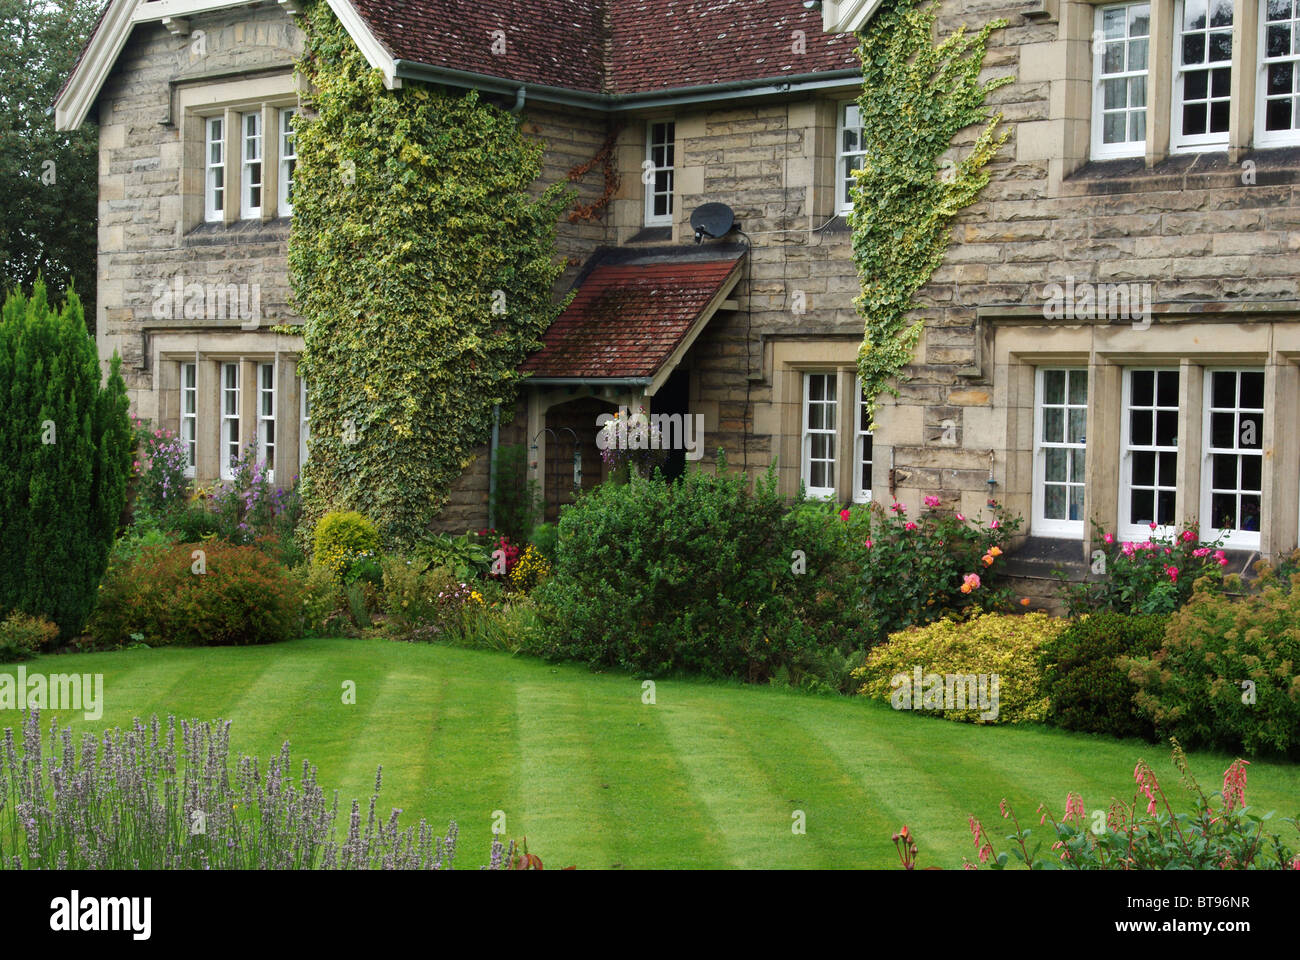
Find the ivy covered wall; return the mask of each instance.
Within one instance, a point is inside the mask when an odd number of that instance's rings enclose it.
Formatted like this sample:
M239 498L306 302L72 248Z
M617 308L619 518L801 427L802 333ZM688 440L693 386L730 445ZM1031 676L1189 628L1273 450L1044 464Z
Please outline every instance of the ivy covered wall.
M311 403L310 457L302 475L310 520L331 509L357 509L376 520L389 543L409 543L423 533L447 500L448 492L490 433L494 404L512 405L521 379L516 368L565 304L552 301L553 285L565 266L555 254L556 224L571 197L560 184L535 197L528 192L541 170L542 146L523 137L517 117L477 97L413 83L388 91L323 1L305 10L306 48L300 67L312 89L310 109L296 121L297 152L289 259L296 308L305 320L303 365Z

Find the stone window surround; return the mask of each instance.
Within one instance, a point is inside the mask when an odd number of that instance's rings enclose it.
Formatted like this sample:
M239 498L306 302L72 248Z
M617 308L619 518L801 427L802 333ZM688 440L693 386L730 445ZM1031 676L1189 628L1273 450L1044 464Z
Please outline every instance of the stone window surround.
M205 222L207 119L216 116L224 116L225 158L225 199L222 222L229 226L241 221L243 201L242 162L243 152L241 114L260 110L262 117L262 202L258 219L264 223L279 216L280 110L286 108L302 109L298 83L291 67L265 75L181 85L176 90L176 114L180 119L182 146L181 183L183 228L186 233Z
M1261 4L1267 0L1234 0L1234 10L1230 124L1226 145L1171 147L1175 63L1174 58L1176 0L1152 0L1148 65L1145 161L1150 168L1173 154L1226 150L1233 164L1254 147L1276 147L1288 143L1300 143L1300 136L1284 141L1277 137L1256 137L1257 117L1256 90L1263 70L1260 60ZM1091 47L1096 7L1114 5L1115 0L1064 0L1061 11L1061 37L1077 54L1066 53L1065 119L1076 123L1075 135L1084 143L1084 155L1090 160L1107 159L1091 155L1094 84L1093 80L1094 58Z
M1126 368L1175 367L1179 369L1179 461L1175 516L1179 522L1199 520L1202 508L1204 397L1209 369L1252 367L1265 369L1265 411L1300 411L1300 323L1256 321L1249 317L1212 322L1160 322L1144 332L1127 324L1042 325L1027 323L999 324L993 331L994 379L1005 385L1006 449L998 452L1005 465L1004 500L1011 509L1030 518L1033 475L1033 439L1036 370L1041 366L1075 366L1089 369L1089 385L1085 501L1081 556L1086 559L1094 545L1092 520L1111 533L1119 528L1122 460L1123 375ZM1258 546L1238 537L1230 546L1276 557L1295 548L1300 530L1300 438L1282 415L1265 416L1262 447L1264 460L1261 528Z
M831 340L774 340L770 343L772 371L771 403L756 404L754 424L755 433L772 432L779 488L783 496L796 497L803 479L803 441L804 375L810 373L836 373L837 408L835 494L830 500L845 504L855 501L857 464L856 460L858 404L850 401L858 388L857 352L860 341L845 339ZM879 487L880 467L879 450L874 450L873 488Z
M300 472L301 383L297 369L301 338L252 332L187 332L175 330L155 333L150 337L158 407L157 424L179 433L181 414L181 368L184 363L196 364L197 384L197 464L195 475L200 483L210 482L220 476L221 364L235 362L241 364L240 423L241 447L246 445L258 428L260 391L249 387L259 384L259 366L270 362L276 365L275 399L277 478L283 486Z

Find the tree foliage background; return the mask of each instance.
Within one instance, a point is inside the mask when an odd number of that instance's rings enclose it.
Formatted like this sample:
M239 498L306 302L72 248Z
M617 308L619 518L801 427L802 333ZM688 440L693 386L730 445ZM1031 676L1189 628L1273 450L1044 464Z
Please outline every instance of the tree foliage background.
M97 129L89 120L75 133L56 133L52 108L54 99L71 70L103 6L98 0L0 0L0 287L30 289L38 275L43 275L53 297L60 300L73 285L81 297L89 327L94 331L97 230Z
M541 172L542 145L523 138L517 117L478 98L414 83L388 91L323 1L305 10L306 46L300 67L313 87L311 108L296 120L297 158L289 264L296 308L305 321L303 366L311 403L310 453L303 474L306 519L309 526L327 510L358 510L376 522L388 544L410 544L422 535L448 499L450 490L489 435L494 404L512 405L521 376L516 369L560 310L552 290L564 267L555 252L556 224L570 197L558 184L536 196L529 192Z

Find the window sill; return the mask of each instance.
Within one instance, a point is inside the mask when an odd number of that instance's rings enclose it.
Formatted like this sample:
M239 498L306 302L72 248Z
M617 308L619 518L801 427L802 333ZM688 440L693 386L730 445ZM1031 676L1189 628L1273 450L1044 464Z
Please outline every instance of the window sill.
M1300 184L1300 146L1252 149L1237 164L1229 161L1227 148L1172 154L1148 169L1142 157L1119 159L1091 160L1064 180L1061 189L1061 196L1112 195L1145 192L1233 188L1242 186L1243 163L1248 160L1256 165L1254 172L1256 186Z
M286 243L290 233L291 218L277 218L267 221L257 219L239 220L229 224L222 222L205 222L193 228L183 237L182 245L186 247L220 245L232 243Z

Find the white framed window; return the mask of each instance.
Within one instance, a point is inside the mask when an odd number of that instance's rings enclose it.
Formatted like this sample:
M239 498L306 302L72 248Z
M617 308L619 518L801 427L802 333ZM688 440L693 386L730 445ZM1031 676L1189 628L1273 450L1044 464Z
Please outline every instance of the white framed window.
M1213 540L1224 534L1226 545L1236 549L1259 549L1261 527L1265 372L1261 369L1219 369L1207 371L1205 380L1204 461L1202 469L1202 539Z
M258 423L257 427L258 459L263 463L268 479L274 483L276 436L276 400L275 365L271 363L263 363L258 365Z
M645 226L671 226L673 222L675 165L675 122L652 122L647 125L645 180L647 180L645 192Z
M185 472L186 477L196 476L197 457L197 363L182 363L181 368L181 402L180 435L185 446L187 458Z
M308 461L308 443L310 431L310 402L308 392L308 385L305 379L299 378L300 411L299 446L299 470Z
M1260 73L1257 81L1255 143L1260 146L1274 146L1300 143L1300 0L1261 0L1259 46Z
M870 418L861 377L857 377L855 381L856 409L855 432L854 471L855 486L853 498L855 502L865 503L872 501L873 436L870 430Z
M233 477L232 463L238 458L240 451L240 423L239 412L240 408L241 376L239 363L222 363L222 391L221 450L220 473L222 479L229 479Z
M263 188L263 142L262 115L260 111L241 114L242 140L242 164L241 173L242 195L241 216L245 219L261 217L262 208Z
M1077 538L1083 538L1084 524L1088 370L1079 368L1038 368L1037 373L1034 436L1033 531L1038 535Z
M206 120L205 155L205 222L218 222L223 219L225 206L225 136L224 117L211 117Z
M1095 11L1093 112L1092 121L1092 156L1097 159L1143 156L1145 152L1148 68L1150 37L1150 3L1144 2L1100 7Z
M837 210L840 215L848 215L853 209L851 190L855 183L853 171L861 168L866 151L863 136L861 108L855 101L840 103L837 140L837 165L836 170Z
M1227 145L1231 109L1233 0L1179 0L1176 6L1175 23L1173 113L1171 125L1171 149L1192 150L1216 149Z
M1123 385L1122 451L1120 505L1120 535L1129 540L1145 540L1152 532L1149 524L1157 523L1156 535L1169 537L1177 523L1176 502L1179 449L1179 371L1175 369L1130 369L1125 371Z
M802 443L802 479L806 494L810 498L834 499L836 495L836 434L838 419L837 384L838 373L832 371L824 373L804 373Z
M294 174L296 169L296 150L295 135L292 122L297 112L297 108L284 108L279 111L280 134L279 138L278 216L287 217L292 215L292 195Z

